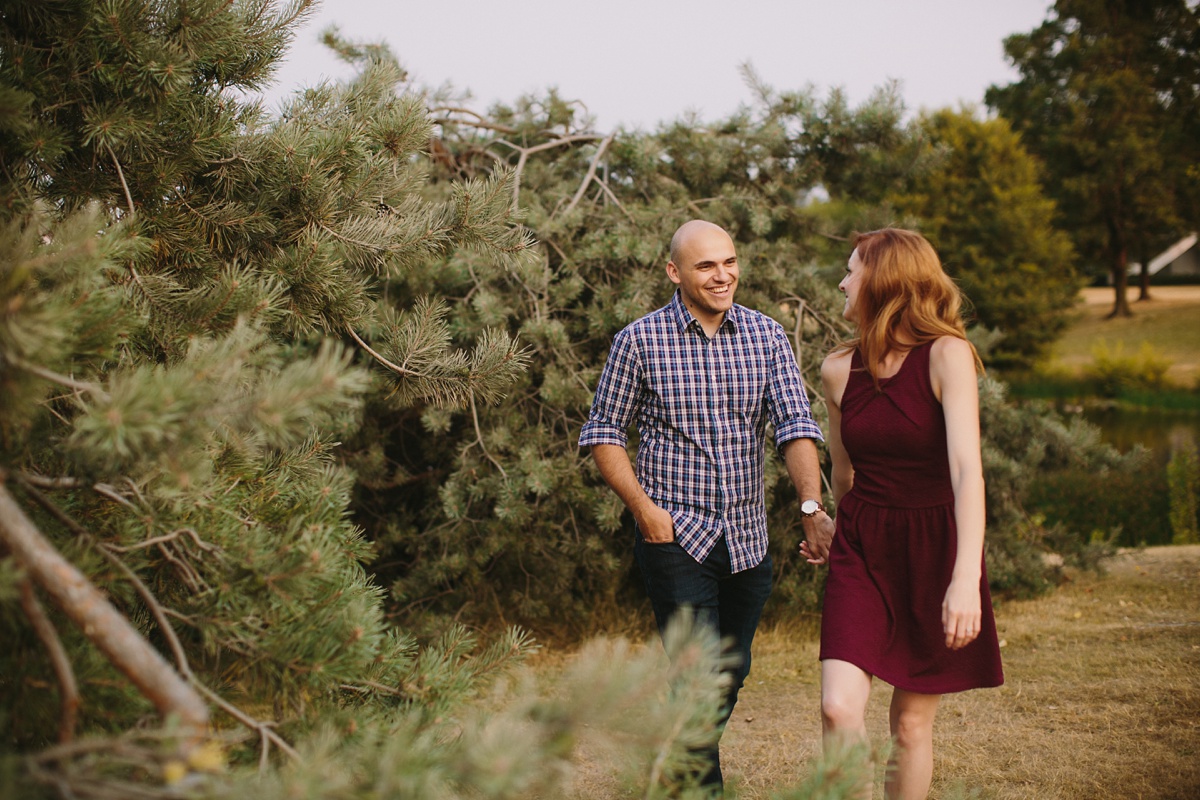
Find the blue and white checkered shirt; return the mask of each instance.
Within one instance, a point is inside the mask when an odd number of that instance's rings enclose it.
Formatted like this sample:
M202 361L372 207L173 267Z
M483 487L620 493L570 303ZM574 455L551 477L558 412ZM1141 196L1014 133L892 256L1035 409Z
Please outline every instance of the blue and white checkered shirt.
M781 325L759 312L734 304L711 340L683 304L678 291L668 305L626 326L615 337L578 445L585 447L600 444L626 445L628 425L636 421L640 438L636 461L637 479L652 501L673 515L676 541L699 562L703 562L723 534L727 539L734 573L758 565L767 551L764 473L766 422L774 424L776 447L799 437L821 440L789 341Z

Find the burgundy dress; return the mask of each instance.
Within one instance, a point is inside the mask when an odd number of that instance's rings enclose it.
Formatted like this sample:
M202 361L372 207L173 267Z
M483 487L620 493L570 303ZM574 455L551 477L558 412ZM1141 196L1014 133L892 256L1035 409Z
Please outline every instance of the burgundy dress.
M986 574L981 579L982 631L977 639L957 652L946 647L940 611L955 563L957 539L943 409L933 393L929 375L931 342L911 350L895 376L881 380L878 392L856 349L849 378L842 400L841 438L854 469L853 488L842 498L836 514L836 532L829 557L829 572L824 598L820 658L846 660L897 688L925 694L940 694L1000 685L1004 678Z

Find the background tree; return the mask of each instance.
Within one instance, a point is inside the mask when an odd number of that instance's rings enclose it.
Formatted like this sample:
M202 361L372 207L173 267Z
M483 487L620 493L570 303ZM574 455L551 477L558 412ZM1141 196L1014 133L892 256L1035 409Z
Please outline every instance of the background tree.
M988 364L1004 368L1029 367L1052 343L1065 326L1082 281L1074 269L1074 252L1069 238L1054 227L1055 205L1041 190L1039 165L1026 151L1005 119L980 119L973 110L945 110L923 114L916 123L939 158L929 169L911 173L905 189L891 197L898 210L918 220L921 228L937 248L945 266L969 298L976 322L1003 335L988 351Z
M1200 81L1200 9L1184 0L1058 0L1044 23L1030 33L1011 36L1005 42L1006 54L1022 75L1018 82L988 89L986 102L1011 121L1027 148L1044 162L1046 192L1058 202L1063 224L1085 261L1107 270L1116 292L1112 315L1129 315L1126 292L1130 252L1143 259L1172 230L1176 236L1200 223L1200 208L1193 169L1200 149Z

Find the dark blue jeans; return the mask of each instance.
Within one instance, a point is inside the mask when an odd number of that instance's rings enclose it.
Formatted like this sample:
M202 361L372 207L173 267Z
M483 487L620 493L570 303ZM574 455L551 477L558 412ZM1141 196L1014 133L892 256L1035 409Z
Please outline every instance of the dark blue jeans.
M696 622L717 631L723 641L729 642L732 653L737 654L736 665L730 668L730 679L719 723L722 729L732 713L739 692L750 670L752 641L771 587L771 560L769 554L755 567L732 574L728 546L723 536L702 564L695 561L678 543L647 544L638 531L635 543L635 558L642 573L661 637L672 617L683 607L694 610ZM718 746L714 745L705 755L710 765L701 783L719 789L723 785Z

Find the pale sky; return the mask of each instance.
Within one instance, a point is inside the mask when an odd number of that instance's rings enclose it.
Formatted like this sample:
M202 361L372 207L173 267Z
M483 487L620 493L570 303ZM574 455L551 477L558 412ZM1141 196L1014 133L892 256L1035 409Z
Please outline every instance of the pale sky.
M754 100L737 67L747 60L766 83L780 90L815 87L822 96L832 87L841 86L856 105L891 78L899 80L906 105L912 110L981 102L988 85L1013 81L1017 74L1004 60L1002 41L1009 34L1030 31L1045 19L1052 0L689 0L601 0L589 3L554 0L326 0L300 31L265 100L272 107L294 90L353 73L318 41L320 32L333 23L352 41L386 41L418 84L435 87L448 83L475 96L470 105L482 113L493 103L556 87L564 98L581 100L596 120L595 129L608 132L620 124L647 129L695 110L705 122L719 119Z

